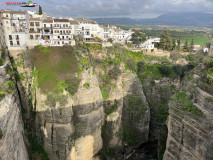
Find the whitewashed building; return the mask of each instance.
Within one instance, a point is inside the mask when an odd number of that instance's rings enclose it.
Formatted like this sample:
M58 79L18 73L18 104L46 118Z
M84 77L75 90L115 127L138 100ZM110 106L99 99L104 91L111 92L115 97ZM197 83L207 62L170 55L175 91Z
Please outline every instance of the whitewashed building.
M75 42L73 38L72 30L70 22L68 19L53 19L53 44L57 46L62 46L66 44L69 45L75 45Z
M5 45L9 48L7 49L13 50L22 49L26 49L27 45L26 44L26 33L27 29L26 12L24 11L18 11L6 10L2 10L0 13L0 17L1 17L0 21L2 28L2 33L1 38L4 39L5 43Z

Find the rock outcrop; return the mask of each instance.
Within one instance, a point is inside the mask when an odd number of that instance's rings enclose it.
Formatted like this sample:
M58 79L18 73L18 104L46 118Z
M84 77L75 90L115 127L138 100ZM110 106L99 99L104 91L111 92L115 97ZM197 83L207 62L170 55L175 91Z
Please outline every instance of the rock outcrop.
M164 155L164 160L177 160L181 159L186 160L208 160L213 159L213 152L212 154L213 146L213 117L212 113L213 107L213 96L200 88L198 84L200 80L200 76L198 76L202 73L199 69L198 73L194 73L194 75L187 79L182 87L187 94L183 94L184 92L175 97L170 101L169 105L168 130L167 146L166 151Z
M6 91L5 93L5 97L1 100L0 101L0 130L1 134L0 139L0 159L3 160L29 160L28 155L24 140L24 132L23 123L21 115L21 108L17 91L15 85L10 85L10 90L11 92ZM5 68L7 67L2 67L0 70L0 86L3 87L3 86L8 87L7 85L12 82L10 81L11 77L7 74Z

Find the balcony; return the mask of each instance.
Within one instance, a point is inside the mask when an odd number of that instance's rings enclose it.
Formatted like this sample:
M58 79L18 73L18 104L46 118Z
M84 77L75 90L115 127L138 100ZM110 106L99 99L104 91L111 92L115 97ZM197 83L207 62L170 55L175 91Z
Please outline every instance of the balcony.
M40 33L40 31L29 31L29 33Z

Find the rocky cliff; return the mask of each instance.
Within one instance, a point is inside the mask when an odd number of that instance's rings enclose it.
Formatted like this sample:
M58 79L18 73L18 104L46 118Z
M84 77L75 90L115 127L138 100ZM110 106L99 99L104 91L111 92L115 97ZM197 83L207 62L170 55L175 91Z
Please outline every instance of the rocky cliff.
M24 130L22 118L21 113L21 108L17 89L16 88L15 82L11 76L8 73L6 69L10 65L8 61L6 61L6 64L2 67L0 69L0 159L3 160L28 160L28 153L27 149L25 145Z
M212 131L213 119L211 115L213 98L212 73L213 64L210 57L201 65L197 67L198 62L190 61L199 59L191 55L182 58L188 63L181 65L173 63L171 59L163 57L159 58L144 55L140 52L131 52L118 45L104 49L99 45L91 45L79 42L73 47L45 47L39 46L18 55L10 59L13 67L6 71L1 71L1 84L10 84L5 95L0 92L1 100L0 105L4 106L0 118L4 126L0 131L1 140L0 151L5 156L14 156L8 153L13 152L17 158L10 159L28 159L26 148L24 142L28 145L29 159L74 160L80 160L105 159L109 160L130 159L185 159L189 160L200 159L207 160L212 158ZM19 148L11 146L12 141L19 142ZM9 72L15 79L5 76ZM24 124L23 130L20 107ZM0 157L5 160L11 157ZM15 86L18 87L19 98ZM14 137L9 139L6 135ZM28 140L24 140L25 135ZM14 128L11 132L10 128Z
M213 159L213 155L211 151L213 150L213 132L212 128L213 124L212 108L213 96L211 90L209 90L212 84L210 77L208 77L208 69L204 68L200 65L197 69L193 71L190 75L186 77L181 88L181 91L176 94L172 99L169 104L168 130L167 146L166 151L164 155L164 160L174 160L178 159L191 160L208 160Z
M23 107L26 111L23 115L28 122L28 128L33 124L36 128L32 131L36 133L29 139L35 138L40 141L48 155L49 159L53 160L62 159L78 160L91 159L103 157L110 159L114 157L121 158L125 157L122 152L128 146L138 146L148 140L150 112L149 107L140 82L136 74L129 70L126 70L123 63L114 64L113 60L118 60L114 55L109 61L108 56L99 58L100 60L111 64L104 68L102 67L103 63L91 66L94 60L90 59L89 50L78 46L73 53L71 48L64 47L61 51L65 53L55 52L51 50L45 53L40 50L36 50L31 53L20 54L15 62L19 75L23 75L18 83L22 99ZM42 74L43 70L47 70L49 66L44 66L46 61L50 60L50 66L54 57L62 61L65 68L57 72L61 62L57 61L54 65L55 69L54 73L61 73L55 78L59 78L62 82L55 81L56 86L52 85L48 88L50 80L42 89L41 85L44 83ZM65 57L68 52L77 56L77 62L72 58L74 64L71 64L57 54L64 54ZM33 159L39 155L44 158L45 153L39 151L33 148L34 142L30 144L32 152L30 157ZM115 65L120 73L114 78L106 78L105 76L110 74ZM39 56L49 56L41 58L47 60L43 63ZM74 65L79 66L78 73ZM100 55L108 50L103 50ZM33 54L38 54L34 58ZM70 72L70 68L74 73ZM48 54L52 54L50 57Z

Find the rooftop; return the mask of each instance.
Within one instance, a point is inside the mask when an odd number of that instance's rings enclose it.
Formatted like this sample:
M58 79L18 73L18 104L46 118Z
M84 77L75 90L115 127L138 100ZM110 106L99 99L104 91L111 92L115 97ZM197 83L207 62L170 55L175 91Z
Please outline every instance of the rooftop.
M71 22L67 19L54 19L54 22Z

